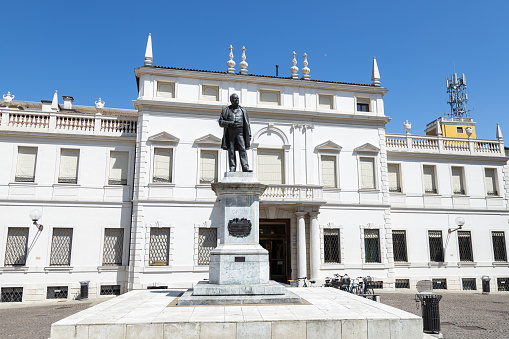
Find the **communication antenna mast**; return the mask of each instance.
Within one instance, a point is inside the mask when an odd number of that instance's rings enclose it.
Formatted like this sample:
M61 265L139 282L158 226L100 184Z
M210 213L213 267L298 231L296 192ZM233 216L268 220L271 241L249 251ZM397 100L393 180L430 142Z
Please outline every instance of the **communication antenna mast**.
M464 92L467 88L465 74L463 73L461 78L458 78L457 73L453 73L455 74L451 74L451 79L446 78L447 90L448 95L449 93L449 98L447 102L451 107L451 111L450 116L455 117L468 117L468 112L466 108L466 104L468 100L468 95Z

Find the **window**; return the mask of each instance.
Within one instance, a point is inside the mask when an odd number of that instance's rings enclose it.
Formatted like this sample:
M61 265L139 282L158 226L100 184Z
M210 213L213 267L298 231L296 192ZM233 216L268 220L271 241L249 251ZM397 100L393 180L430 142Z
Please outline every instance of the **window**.
M505 240L505 233L502 231L493 231L492 234L492 239L494 256L494 260L498 262L507 262L507 256Z
M35 173L37 153L37 147L18 147L17 167L16 169L15 182L35 182Z
M210 253L217 245L217 228L199 228L198 245L198 265L208 265L210 260Z
M50 259L50 266L70 266L71 251L73 230L72 228L54 228L53 231L51 250Z
M393 230L392 233L393 246L394 260L396 262L407 262L407 258L406 235L406 231L404 230Z
M280 105L280 93L279 91L267 90L260 90L260 102L266 104L276 105Z
M154 266L169 266L169 248L170 232L170 228L151 228L150 233L149 258L149 265Z
M327 156L321 155L322 175L322 185L325 187L333 188L337 187L337 181L336 160L336 156Z
M120 295L120 285L101 285L100 288L100 295Z
M462 281L462 289L465 290L477 290L476 285L476 279L474 278L463 278Z
M435 289L442 289L447 290L447 281L444 277L443 279L432 279L432 288Z
M465 193L463 168L461 167L452 167L452 176L453 194L458 195L464 195Z
M68 297L68 286L48 286L47 289L47 294L46 299L67 299Z
M153 182L159 182L172 183L172 149L155 148L154 153L154 169Z
M357 98L357 111L364 112L369 112L370 110L370 99L368 98Z
M129 152L125 151L110 151L110 168L108 184L111 185L127 185L127 176L128 168Z
M388 164L388 172L389 188L389 192L401 192L400 173L400 168L399 164Z
M458 231L458 242L460 261L467 262L472 262L473 260L472 244L471 237L471 232L469 231Z
M121 266L122 264L123 245L124 235L124 230L121 228L110 228L105 230L104 240L103 257L103 266Z
M257 170L258 179L262 182L266 184L284 184L284 172L283 167L284 163L283 159L283 150L266 150L258 149Z
M410 288L410 284L409 279L396 279L395 282L395 288L404 288L408 289Z
M319 108L328 109L333 109L333 96L331 95L319 94Z
M29 228L21 227L9 227L8 232L6 246L5 262L5 266L24 266L26 263L27 246L29 233Z
M462 134L464 131L463 132L463 127L458 127L460 126L456 127L457 131L458 134Z
M380 248L379 230L377 229L365 229L364 232L365 257L365 263L381 263Z
M58 183L66 183L77 184L77 183L79 156L80 151L76 149L61 149L60 162L60 167L59 172Z
M156 96L159 97L174 98L175 96L175 83L173 82L167 82L157 81L157 91Z
M486 194L489 196L498 196L497 186L496 181L496 170L492 168L485 168L485 178Z
M214 101L218 101L219 99L219 87L217 86L206 85L202 85L202 94L201 98L204 100Z
M362 189L374 189L375 187L375 175L374 158L362 157L360 159L361 188Z
M444 255L442 237L442 231L428 231L429 242L430 256L430 261L435 262L443 262L444 260Z
M218 171L217 167L218 161L218 151L209 151L201 150L200 155L200 183L203 184L209 184L207 183L217 182L218 178Z
M22 302L23 300L23 287L2 287L1 290L1 302Z
M423 166L423 174L424 188L425 194L436 194L437 192L435 174L435 166Z
M508 277L504 277L502 278L497 278L497 283L498 291L509 291L509 279Z
M341 263L340 248L340 229L323 229L324 239L324 263Z

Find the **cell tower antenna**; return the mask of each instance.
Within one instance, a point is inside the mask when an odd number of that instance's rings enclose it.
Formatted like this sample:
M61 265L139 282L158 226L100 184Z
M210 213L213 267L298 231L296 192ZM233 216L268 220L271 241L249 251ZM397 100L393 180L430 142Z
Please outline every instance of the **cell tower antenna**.
M468 111L469 112L466 108L466 104L468 100L468 96L465 92L467 87L466 84L466 78L464 72L459 79L456 72L455 74L451 74L451 78L446 78L447 92L449 96L447 103L451 106L451 111L450 116L455 117L469 117Z

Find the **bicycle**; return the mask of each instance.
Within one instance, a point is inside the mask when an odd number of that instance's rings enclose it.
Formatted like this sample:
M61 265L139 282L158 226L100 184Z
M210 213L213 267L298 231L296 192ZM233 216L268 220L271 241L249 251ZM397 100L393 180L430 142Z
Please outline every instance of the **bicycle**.
M307 280L307 277L303 277L301 278L297 278L297 285L299 285L299 281L302 280L303 282L303 286L301 287L312 287L313 284L317 282L314 280ZM310 284L310 286L307 285L307 282L311 283Z

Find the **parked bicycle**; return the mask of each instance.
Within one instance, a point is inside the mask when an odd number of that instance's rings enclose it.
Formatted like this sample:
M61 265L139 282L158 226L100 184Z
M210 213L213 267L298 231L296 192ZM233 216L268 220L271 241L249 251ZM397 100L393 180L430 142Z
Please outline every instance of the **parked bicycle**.
M297 286L300 286L299 281L303 281L303 283L302 287L313 287L311 286L317 282L314 280L308 280L307 277L303 277L301 278L297 278ZM308 286L307 282L308 283L309 281L309 286Z

